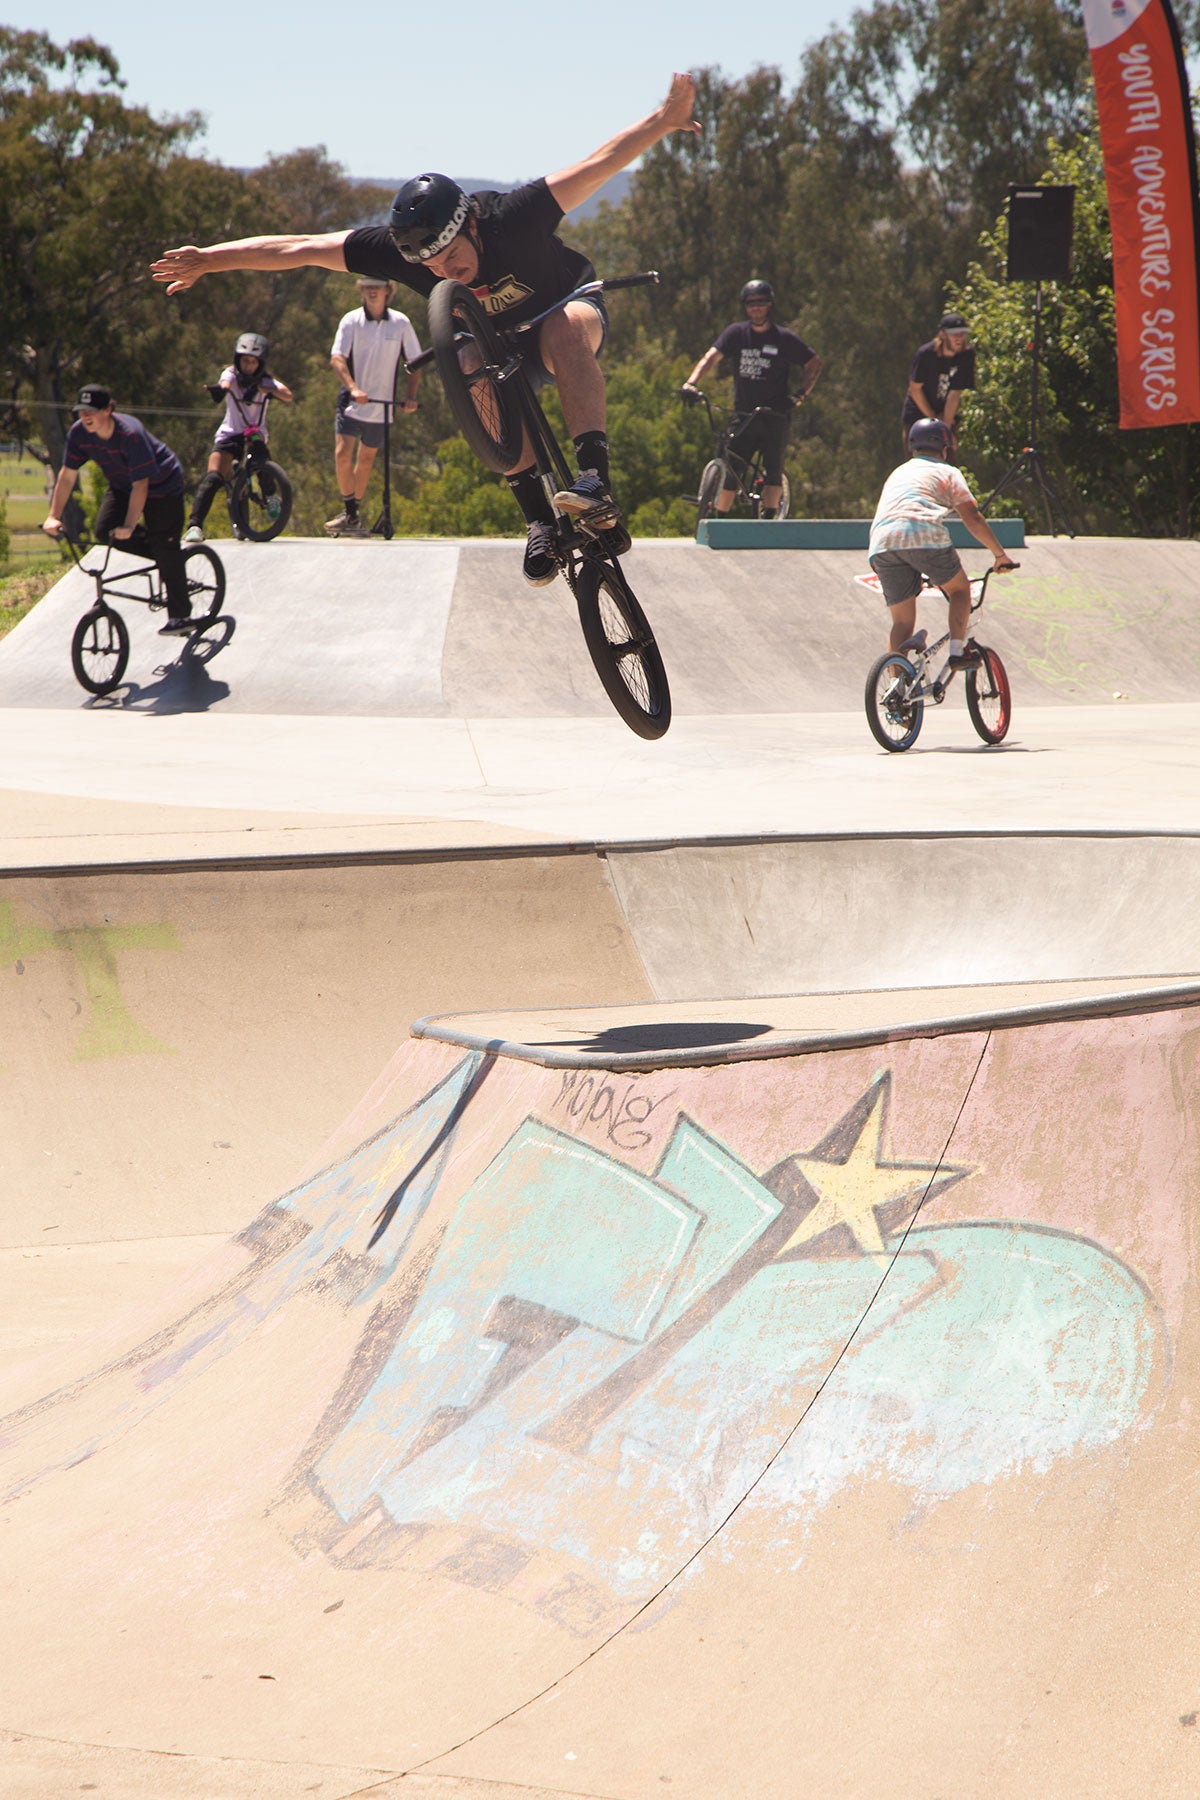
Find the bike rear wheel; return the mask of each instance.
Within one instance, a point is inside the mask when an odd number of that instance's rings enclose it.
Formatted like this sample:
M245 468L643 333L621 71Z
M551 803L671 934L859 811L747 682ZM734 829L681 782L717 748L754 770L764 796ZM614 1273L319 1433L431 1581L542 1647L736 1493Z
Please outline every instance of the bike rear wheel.
M276 537L284 530L291 516L293 497L289 478L276 463L269 461L245 465L235 474L230 491L229 508L233 525L241 530L250 541L265 542Z
M184 557L192 621L198 626L216 617L220 612L225 594L226 582L224 567L217 553L207 544L184 546Z
M703 470L697 502L697 524L717 515L717 499L724 485L727 467L723 460L717 458L709 461Z
M874 738L886 751L895 752L907 750L917 740L923 720L924 700L908 698L917 681L916 669L908 660L898 653L890 652L877 660L868 674L864 696L867 719Z
M71 642L71 661L74 674L81 686L94 695L107 695L120 684L127 665L130 645L128 630L121 615L102 604L97 604L78 621Z
M982 660L978 666L967 670L966 697L969 716L978 735L987 743L999 744L1006 736L1011 720L1011 691L1003 663L995 650L978 646Z
M582 562L574 586L581 626L588 652L607 695L622 720L640 737L652 740L663 736L671 722L671 703L666 673L650 625L617 563L591 556Z
M445 280L434 289L429 300L429 328L435 361L451 411L468 445L486 467L503 474L517 465L523 437L521 412L513 382L499 380L499 368L508 359L487 316L473 292L463 284Z
M789 480L785 472L781 478L781 487L779 505L775 516L779 521L789 517L791 493ZM754 485L751 509L752 515L756 520L761 517L762 505L762 489L765 483L761 478Z

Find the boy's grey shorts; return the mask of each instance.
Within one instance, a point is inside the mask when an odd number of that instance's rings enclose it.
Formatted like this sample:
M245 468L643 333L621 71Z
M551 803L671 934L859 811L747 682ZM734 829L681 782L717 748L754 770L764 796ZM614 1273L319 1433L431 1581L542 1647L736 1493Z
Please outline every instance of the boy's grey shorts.
M335 435L360 439L365 448L377 450L382 447L384 436L384 427L382 421L375 422L361 420L345 411L343 402L339 399L335 414Z
M881 551L870 557L871 567L880 580L885 603L891 607L917 597L926 578L940 587L963 570L957 550L949 546L932 546L903 551L895 550Z

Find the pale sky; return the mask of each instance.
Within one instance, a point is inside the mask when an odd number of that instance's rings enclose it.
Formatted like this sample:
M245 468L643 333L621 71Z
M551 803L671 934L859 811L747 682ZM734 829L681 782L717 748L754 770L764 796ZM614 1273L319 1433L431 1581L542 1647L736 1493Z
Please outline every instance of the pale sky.
M230 166L258 166L269 155L321 143L355 177L397 180L431 166L472 178L515 181L550 172L574 162L650 111L665 95L673 69L717 65L734 77L763 64L778 65L791 85L804 47L857 10L853 0L796 0L746 10L725 0L564 0L555 5L458 3L420 8L368 0L347 7L301 0L277 6L202 0L165 7L139 0L50 0L50 6L0 0L0 20L13 27L45 31L58 44L91 34L115 52L126 81L125 98L160 115L200 110L209 120L203 152Z

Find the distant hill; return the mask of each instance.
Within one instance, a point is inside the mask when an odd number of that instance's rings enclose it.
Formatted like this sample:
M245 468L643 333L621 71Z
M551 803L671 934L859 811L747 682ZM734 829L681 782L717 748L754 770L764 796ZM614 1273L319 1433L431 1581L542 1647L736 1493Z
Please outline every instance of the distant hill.
M632 173L626 170L618 173L591 198L569 216L576 218L584 218L593 215L602 203L616 205L625 199L631 187ZM483 190L509 191L520 183L500 181L493 178L456 177L461 186L468 192ZM395 190L401 185L400 179L355 177L356 183Z

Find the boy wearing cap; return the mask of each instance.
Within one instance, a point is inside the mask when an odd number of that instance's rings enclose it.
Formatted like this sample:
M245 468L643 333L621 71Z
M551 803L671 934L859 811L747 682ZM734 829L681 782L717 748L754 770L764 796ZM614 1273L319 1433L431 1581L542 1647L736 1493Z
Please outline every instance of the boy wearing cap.
M968 328L963 315L948 311L940 320L936 338L918 348L910 370L908 386L902 409L902 434L906 450L910 427L921 418L939 419L949 426L957 442L955 423L961 392L975 386L975 349L968 346Z
M159 635L189 631L191 608L180 538L184 519L184 471L173 450L149 433L136 417L116 413L110 392L100 384L90 383L80 388L75 419L67 434L63 462L56 479L48 515L41 528L52 537L62 532L62 512L77 482L79 469L89 460L98 463L109 485L96 518L95 536L98 542L127 543L135 553L148 555L160 568L167 596L168 618Z
M331 535L367 536L367 531L359 515L376 456L384 440L384 400L392 398L400 356L410 363L421 353L420 342L408 316L387 306L395 284L374 276L361 276L356 283L363 303L343 316L336 330L329 361L341 383L335 415L335 463L343 511L324 526ZM407 413L416 412L420 370L407 373L407 392L398 409Z

